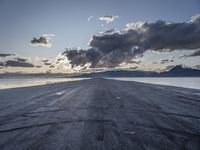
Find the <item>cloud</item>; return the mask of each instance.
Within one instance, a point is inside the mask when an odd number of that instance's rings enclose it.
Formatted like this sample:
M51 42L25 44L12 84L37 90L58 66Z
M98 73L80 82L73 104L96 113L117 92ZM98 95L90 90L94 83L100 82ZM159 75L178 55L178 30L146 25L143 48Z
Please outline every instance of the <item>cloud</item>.
M87 63L91 63L91 67L95 67L99 60L99 59L101 56L100 52L95 49L92 48L87 50L71 49L65 49L67 50L63 52L62 55L67 57L70 61L71 67L73 68L79 66L83 66L87 64Z
M14 60L9 60L5 62L4 66L9 67L34 67L34 65L32 63L20 61Z
M99 20L104 21L108 24L109 23L114 21L120 17L118 16L107 15L105 16L99 17Z
M127 24L127 26L123 29L118 31L114 30L107 31L99 34L93 35L89 43L90 49L87 50L67 49L63 54L68 60L72 67L80 66L84 66L86 64L90 64L90 68L94 68L103 67L107 68L116 67L123 63L128 63L139 56L142 56L145 51L150 50L156 52L170 52L176 50L180 51L185 50L189 51L199 49L200 47L200 15L196 15L198 16L192 17L189 21L178 23L168 22L159 20L155 22L140 22ZM161 64L167 63L170 60L162 60ZM103 18L112 18L110 15Z
M197 69L200 69L200 65L195 65L196 70Z
M41 59L40 61L40 65L38 60L37 62L36 60L31 58L21 57L20 56L16 54L11 54L13 55L8 55L13 57L8 57L6 54L6 57L1 58L0 62L0 66L2 66L2 68L11 67L35 67L39 68L36 66L40 66L41 62Z
M129 47L138 46L143 51L145 51L149 49L156 51L164 51L181 50L185 49L194 50L200 48L200 41L199 43L200 35L200 21L198 21L198 17L197 17L191 21L182 23L171 23L163 21L136 23L129 24L126 28L120 31L110 34L105 34L94 36L92 38L90 45L101 49L103 48L110 51L118 49L126 49Z
M53 65L51 63L45 62L44 65L48 66Z
M191 57L200 56L200 50L196 51L194 53L190 54Z
M200 50L198 50L196 51L191 54L186 55L186 54L180 57L180 58L185 57L193 57L200 56Z
M48 48L51 48L52 47L52 43L51 45L50 41L52 38L52 37L56 36L52 34L44 34L38 38L35 38L35 37L31 40L31 44L34 46L40 46Z
M166 52L174 50L185 50L183 49L193 50L198 49L200 46L200 41L199 43L200 36L199 31L200 33L200 26L199 15L198 17L192 18L190 21L181 23L171 23L163 21L159 21L151 23L147 22L145 22L141 25L137 26L133 26L132 30L134 28L136 32L137 30L139 40L138 45L139 45L145 49L151 49L157 51L166 51Z
M55 68L55 66L54 65L50 65L50 68Z
M95 17L93 16L89 16L87 20L90 21Z
M152 63L155 64L164 64L170 62L174 62L174 60L165 59L161 59L163 60L160 60L156 62Z
M137 61L135 60L133 60L129 63L140 64L142 61L141 60Z
M20 57L16 58L16 60L23 62L29 61L25 58L18 58Z
M14 72L18 71L26 73L32 73L43 72L51 70L53 72L57 72L66 71L64 70L58 70L55 63L56 63L54 59L50 59L35 57L22 57L16 54L15 56L10 57L6 57L0 58L0 66L1 70L0 72Z
M4 65L4 63L0 61L0 67L3 67Z
M192 23L195 22L199 22L200 24L200 14L197 14L197 15L190 17L192 18L188 21Z
M49 60L47 59L42 59L44 60L40 60L45 63L49 62Z
M170 65L165 67L165 71L168 71L175 67L174 65Z
M38 66L40 65L34 67L38 68L41 68L43 66Z
M15 56L15 54L0 54L0 57L6 57L11 56Z
M124 53L123 51L113 51L106 53L95 48L91 48L87 50L77 49L67 49L60 55L63 57L60 57L56 60L63 61L64 58L67 58L72 68L79 66L84 67L82 66L90 64L89 68L103 68L101 67L109 68L116 67L120 65L121 63L125 62L129 63L138 64L142 62L137 60L133 59L134 54L134 50L137 51L137 48L133 48L132 51L128 51Z
M116 30L114 29L109 29L111 30L106 30L105 33L106 34L112 33Z

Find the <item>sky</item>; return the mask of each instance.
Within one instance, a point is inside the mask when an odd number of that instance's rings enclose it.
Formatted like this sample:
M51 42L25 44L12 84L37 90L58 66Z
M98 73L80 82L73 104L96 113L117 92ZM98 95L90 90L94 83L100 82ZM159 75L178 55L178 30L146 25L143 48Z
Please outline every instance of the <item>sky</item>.
M198 43L193 42L189 43L195 36L200 42L199 36L195 35L200 26L199 22L190 23L193 16L198 16L200 13L200 0L168 0L166 1L160 0L97 0L24 0L0 0L0 54L16 54L14 55L0 57L1 72L13 70L16 71L33 71L37 72L51 70L69 71L74 70L95 70L109 68L109 69L118 68L137 68L149 70L163 69L168 66L181 64L191 66L200 65L199 56L191 56L194 52L198 53L199 47ZM189 39L180 40L175 44L165 39L161 43L163 42L163 46L150 44L148 43L153 41L145 38L146 43L141 46L141 42L128 42L123 39L133 38L133 30L137 30L137 32L143 32L140 36L148 37L150 32L140 30L146 28L153 30L153 25L158 27L158 20L165 21L161 28L157 28L152 34L163 29L163 37L168 35L164 30L171 24L179 23L178 25L183 31L174 34L181 36L182 34L189 37L189 33L182 32L191 30L193 38ZM126 44L129 46L116 45L117 42ZM16 59L21 57L28 60L21 61ZM169 37L175 37L174 41L180 37L169 35ZM182 42L188 42L186 47ZM193 31L193 26L197 26L195 28L196 32ZM138 21L137 29L135 29L135 25ZM47 65L44 64L46 59L48 60ZM181 23L187 24L183 27ZM172 28L168 33L174 31ZM165 46L167 42L169 46ZM177 46L178 42L181 46ZM84 52L80 52L82 48ZM112 37L113 41L110 40Z

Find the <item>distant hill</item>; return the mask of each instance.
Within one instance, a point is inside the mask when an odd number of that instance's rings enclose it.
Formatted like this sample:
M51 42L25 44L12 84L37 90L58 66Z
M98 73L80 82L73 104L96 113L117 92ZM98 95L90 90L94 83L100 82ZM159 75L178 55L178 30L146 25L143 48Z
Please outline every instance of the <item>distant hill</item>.
M182 67L181 65L178 65L167 71L161 72L160 73L151 71L139 71L135 70L130 71L126 70L120 70L108 71L98 72L86 73L75 77L200 77L200 70L196 69Z
M191 68L186 68L180 65L176 66L167 71L159 72L161 73L151 71L147 71L131 70L114 70L98 72L84 73L68 73L70 74L62 73L41 73L29 74L19 73L21 72L15 73L4 73L0 74L0 78L19 78L23 77L26 78L35 77L54 78L81 78L100 77L200 77L200 70Z
M200 70L191 68L187 68L183 67L180 65L174 67L168 71L166 71L159 74L162 76L173 76L171 77L175 76L180 77L178 76L182 77L186 76L187 77L200 77Z

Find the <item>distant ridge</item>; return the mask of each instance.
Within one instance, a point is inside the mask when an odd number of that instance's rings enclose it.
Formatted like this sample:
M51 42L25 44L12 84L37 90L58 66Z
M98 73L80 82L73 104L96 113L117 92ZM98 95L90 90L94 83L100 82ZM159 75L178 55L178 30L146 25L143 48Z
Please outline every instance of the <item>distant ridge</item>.
M81 78L100 77L200 77L200 70L198 69L191 68L180 66L182 65L178 65L173 67L167 71L159 72L149 71L131 70L112 70L99 72L83 73L72 73L68 74L64 73L41 73L27 74L18 72L14 73L4 73L0 74L0 78L7 78L12 77L10 78L23 77L40 77L51 78L49 77L56 78Z
M200 77L200 70L191 68L187 68L180 65L178 65L172 68L168 71L167 71L160 73L160 75L165 76L178 76L182 77L186 76L193 77Z
M159 72L161 73L151 71L147 71L129 70L118 70L108 71L98 72L86 73L75 77L200 77L200 70L191 68L186 68L180 65L178 65L174 67L167 71Z

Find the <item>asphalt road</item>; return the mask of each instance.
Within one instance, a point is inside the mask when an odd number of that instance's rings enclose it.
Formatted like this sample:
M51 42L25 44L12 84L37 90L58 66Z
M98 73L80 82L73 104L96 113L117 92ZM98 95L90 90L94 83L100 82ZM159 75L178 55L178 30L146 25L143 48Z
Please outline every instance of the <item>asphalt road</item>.
M31 87L0 90L0 150L80 150L143 150L147 149L152 150L170 150L174 149L187 150L200 150L200 90L196 90L156 85L147 84L135 82L119 81L97 78L93 79L47 85Z

